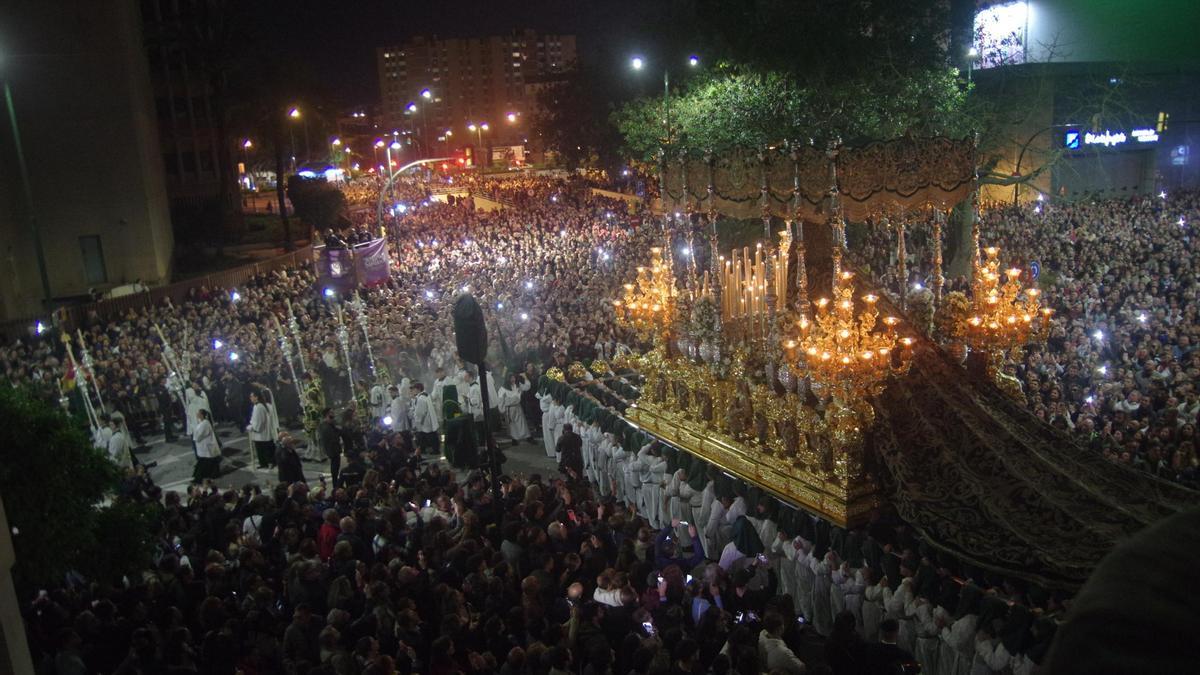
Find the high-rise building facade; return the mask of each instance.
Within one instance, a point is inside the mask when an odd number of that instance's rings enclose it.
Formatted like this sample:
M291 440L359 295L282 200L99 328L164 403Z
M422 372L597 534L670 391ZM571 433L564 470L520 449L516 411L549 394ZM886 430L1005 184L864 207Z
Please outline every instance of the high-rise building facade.
M167 282L171 277L173 241L150 79L143 50L140 15L135 0L60 0L0 4L0 25L4 43L3 77L11 93L17 136L8 109L0 108L0 253L0 321L48 316L47 307L101 290L138 281L151 285Z
M225 173L234 171L229 151L221 152L221 138L217 117L223 113L216 108L213 94L210 64L206 63L199 37L210 30L207 5L212 0L139 0L144 27L146 56L148 60L164 170L172 214L177 230L187 233L200 226L211 233L211 225L220 221L221 207L222 153L226 162Z
M377 49L384 130L406 134L420 144L423 140L430 151L452 145L520 142L527 134L527 113L535 106L526 82L543 80L565 73L574 67L576 58L576 36L540 34L528 30L508 35L465 39L440 39L436 37L416 37L399 46Z

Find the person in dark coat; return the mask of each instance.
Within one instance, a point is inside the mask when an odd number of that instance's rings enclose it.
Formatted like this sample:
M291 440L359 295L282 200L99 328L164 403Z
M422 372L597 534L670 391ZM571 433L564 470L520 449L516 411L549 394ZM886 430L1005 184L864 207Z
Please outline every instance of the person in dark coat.
M330 462L330 471L332 482L336 486L342 455L342 441L341 434L335 423L333 409L327 408L322 411L322 420L317 429L317 433L321 447Z
M559 470L568 477L569 481L579 481L583 473L582 439L573 429L572 424L563 424L562 432L555 449L560 458L559 465Z
M899 622L894 619L886 619L880 623L880 642L867 645L865 656L865 673L900 673L903 666L910 666L916 663L914 655L896 644L899 636Z
M301 459L295 448L297 441L285 432L281 437L276 445L276 464L278 471L278 476L280 484L288 484L305 481Z

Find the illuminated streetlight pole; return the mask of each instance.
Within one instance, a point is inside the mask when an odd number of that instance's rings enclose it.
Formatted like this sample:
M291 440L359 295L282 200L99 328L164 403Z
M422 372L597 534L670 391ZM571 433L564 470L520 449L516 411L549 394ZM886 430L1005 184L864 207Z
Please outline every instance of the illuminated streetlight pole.
M294 126L289 126L289 133L291 144L291 153L292 173L295 174L297 170L297 165L296 148L294 132ZM287 114L288 118L292 120L296 120L301 119L301 113L299 109L293 106Z
M664 68L664 75L663 79L664 87L664 123L666 134L666 143L669 145L672 139L672 131L670 121L669 71L669 68ZM636 56L631 59L631 66L635 71L639 71L643 69L645 62L641 56ZM698 67L700 60L697 55L690 55L687 61L689 67L694 68Z
M428 142L428 129L427 125L428 121L427 117L428 111L423 109L420 113L422 125L422 149L428 154L430 154L427 146ZM422 98L432 103L433 99L433 95L430 89L426 88L419 92Z
M487 122L483 122L479 124L470 123L467 127L469 131L474 131L477 135L477 147L476 145L477 153L482 147L482 133L489 130L489 126ZM482 165L477 163L477 165L482 169Z
M34 246L39 272L42 289L42 302L43 308L48 304L52 296L41 235L36 216L31 186L11 90L8 78L4 76L3 81L4 96L14 141L14 147L25 200L26 214L30 233Z

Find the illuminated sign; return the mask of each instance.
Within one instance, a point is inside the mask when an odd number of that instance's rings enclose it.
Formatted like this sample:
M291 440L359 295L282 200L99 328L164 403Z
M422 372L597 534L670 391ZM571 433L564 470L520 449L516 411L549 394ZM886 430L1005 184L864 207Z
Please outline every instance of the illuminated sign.
M1142 129L1135 129L1131 131L1131 135L1140 143L1144 143L1155 142L1159 140L1159 136L1155 129L1149 128L1144 128Z
M1110 148L1126 144L1132 141L1138 144L1153 143L1160 139L1159 135L1154 128L1136 128L1128 132L1107 130L1100 132L1081 132L1077 130L1068 130L1064 136L1064 147L1068 149L1079 149L1083 146L1101 146Z
M1111 132L1107 130L1101 133L1088 132L1084 134L1084 144L1089 145L1101 145L1110 147L1125 143L1128 140L1126 134L1122 132Z

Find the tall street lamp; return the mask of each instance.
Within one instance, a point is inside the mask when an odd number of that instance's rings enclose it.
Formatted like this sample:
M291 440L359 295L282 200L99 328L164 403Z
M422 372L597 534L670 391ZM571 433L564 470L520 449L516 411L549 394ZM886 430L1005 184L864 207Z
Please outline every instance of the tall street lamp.
M294 130L294 126L289 126L289 133L291 145L291 154L292 172L294 175L297 171L297 163L296 148ZM287 116L290 120L300 120L302 116L300 111L297 107L293 107L288 111Z
M663 79L664 87L664 123L666 134L666 143L669 145L672 139L672 131L670 121L669 71L669 68L664 68L664 75ZM638 71L642 70L645 65L645 60L639 56L634 56L631 60L631 66L633 70ZM690 68L695 68L699 66L701 60L698 56L694 54L688 57L687 62Z
M331 158L336 166L340 164L337 158L338 150L344 146L340 138L335 137L330 143L331 149ZM347 173L349 170L349 166L347 162Z
M241 145L243 152L243 169L242 173L244 178L250 176L248 154L250 149L254 147L251 139L246 138ZM249 188L249 184L245 187Z
M477 137L477 144L476 149L477 155L482 148L482 133L489 130L489 126L487 122L483 122L479 124L472 123L467 126L468 130L476 133ZM482 164L476 164L482 168Z
M28 170L25 158L9 80L0 73L3 84L4 96L13 137L13 141L27 212L28 227L33 241L42 289L42 304L44 308L50 301L52 296L40 230L37 220Z
M373 145L374 159L374 163L377 168L380 167L378 160L378 150L385 147L386 145L382 139L377 139Z

